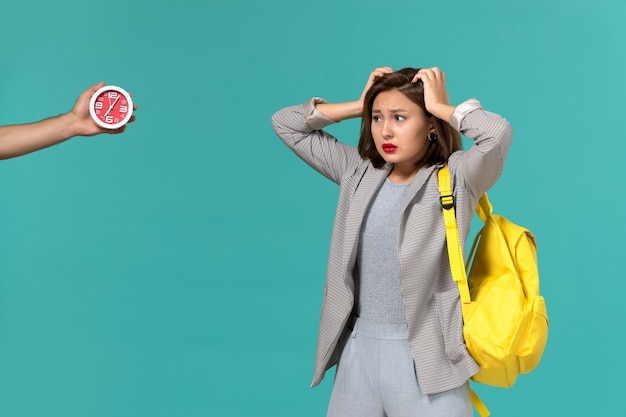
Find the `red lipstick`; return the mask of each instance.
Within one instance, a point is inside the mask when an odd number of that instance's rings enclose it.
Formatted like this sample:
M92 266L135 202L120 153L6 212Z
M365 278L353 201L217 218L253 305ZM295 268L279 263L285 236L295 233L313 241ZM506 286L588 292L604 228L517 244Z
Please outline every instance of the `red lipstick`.
M397 146L390 143L384 143L382 146L382 150L386 153L391 153L397 150Z

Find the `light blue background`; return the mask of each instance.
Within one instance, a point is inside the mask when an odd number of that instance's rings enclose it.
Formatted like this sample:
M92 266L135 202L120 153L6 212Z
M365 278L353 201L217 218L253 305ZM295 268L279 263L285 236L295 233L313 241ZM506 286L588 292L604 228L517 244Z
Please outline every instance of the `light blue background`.
M129 89L138 105L137 120L124 135L80 138L28 156L0 162L0 415L9 417L216 416L324 416L333 374L319 388L309 390L327 252L337 191L335 186L306 167L277 141L268 120L274 111L316 95L332 100L356 99L370 71L377 66L439 66L446 71L453 103L473 97L511 121L516 133L505 173L490 194L496 210L531 229L537 236L542 283L551 321L549 344L539 369L520 378L512 391L475 386L495 416L626 416L625 371L624 179L623 105L625 93L626 4L625 0L425 1L320 0L315 2L267 1L144 1L24 0L0 5L0 125L29 122L69 111L79 93L100 80ZM356 144L359 121L348 121L329 129L343 140Z

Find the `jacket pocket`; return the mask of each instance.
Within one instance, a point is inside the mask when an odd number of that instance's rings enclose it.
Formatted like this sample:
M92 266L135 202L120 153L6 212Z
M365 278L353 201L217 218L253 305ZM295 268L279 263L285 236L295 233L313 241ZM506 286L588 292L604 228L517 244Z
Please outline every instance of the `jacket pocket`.
M445 352L450 361L454 363L458 362L468 355L467 349L463 337L463 322L460 297L457 287L445 292L434 294L434 303L436 312L443 337Z

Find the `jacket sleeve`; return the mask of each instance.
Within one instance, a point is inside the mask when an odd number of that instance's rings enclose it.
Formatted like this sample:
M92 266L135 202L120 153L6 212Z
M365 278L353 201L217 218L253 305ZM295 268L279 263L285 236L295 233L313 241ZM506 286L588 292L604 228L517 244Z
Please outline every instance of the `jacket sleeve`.
M455 165L462 173L456 177L462 180L464 185L475 197L479 197L493 185L502 173L508 150L512 142L513 131L508 121L497 114L489 112L483 109L477 100L473 99L465 102L458 106L451 118L450 123L452 127L458 129L461 134L474 141L471 148L465 152L457 152L450 157L451 171Z
M277 135L293 152L314 169L332 181L339 184L346 175L353 171L362 160L355 147L340 142L334 137L321 129L335 122L325 117L314 105L325 101L318 98L313 98L301 105L288 107L278 111L272 117L272 125Z

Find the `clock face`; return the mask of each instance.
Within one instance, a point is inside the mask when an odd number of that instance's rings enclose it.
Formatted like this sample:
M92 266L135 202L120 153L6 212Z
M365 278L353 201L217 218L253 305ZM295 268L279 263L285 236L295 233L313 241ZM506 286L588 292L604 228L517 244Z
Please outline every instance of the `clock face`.
M101 88L95 92L90 101L89 110L94 122L101 127L109 129L116 129L126 124L129 120L132 114L133 106L132 100L129 94L123 89L119 87L110 85Z

